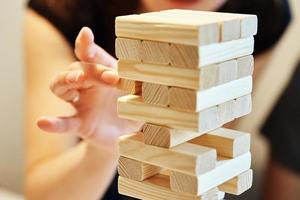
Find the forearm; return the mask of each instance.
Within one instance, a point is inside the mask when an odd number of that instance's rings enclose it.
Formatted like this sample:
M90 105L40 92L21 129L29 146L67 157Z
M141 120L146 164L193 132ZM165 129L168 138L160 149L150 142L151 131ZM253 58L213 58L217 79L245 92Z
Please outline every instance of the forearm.
M118 158L118 155L116 145L109 150L102 147L96 147L86 142L81 142L81 143L62 154L56 157L45 160L36 164L30 168L27 174L26 187L26 191L28 199L56 199L73 200L80 199L93 200L98 199L103 195L112 179L115 172Z

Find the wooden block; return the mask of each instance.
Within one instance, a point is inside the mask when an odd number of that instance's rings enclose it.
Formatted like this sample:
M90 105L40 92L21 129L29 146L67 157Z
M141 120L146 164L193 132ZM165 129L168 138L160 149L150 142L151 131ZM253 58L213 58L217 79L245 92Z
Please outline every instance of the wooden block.
M121 78L118 85L118 89L119 89L123 91L127 92L131 94L140 95L142 95L142 82L138 81L137 81L126 79Z
M246 95L252 92L252 76L247 77L236 80L202 91L198 91L181 88L173 87L169 88L169 107L182 110L193 111L200 111L207 108L218 105L223 103Z
M200 196L190 195L192 194L180 193L174 192L170 190L170 178L166 175L162 175L160 174L140 182L123 177L119 177L118 184L118 189L119 193L124 195L129 196L140 199L147 200L219 200L223 192L220 192L215 188Z
M242 57L237 59L237 63L238 69L237 77L239 78L247 76L251 76L253 74L254 68L254 59L253 55L249 55L249 56Z
M142 98L138 96L134 95L127 95L129 96L120 97L118 100L118 113L120 117L128 119L146 122L154 124L161 125L176 129L180 129L191 130L196 132L203 133L210 131L222 126L223 122L221 117L223 114L223 109L218 109L221 105L232 104L230 101L223 104L206 109L199 112L190 112L175 110L170 108L157 106L152 105L143 103ZM244 100L239 100L240 98L235 101L239 103L233 103L232 108L236 117L234 118L240 117L244 114L249 114L249 104L251 104L251 101L244 105L243 102ZM243 95L242 99L246 97ZM245 99L248 100L249 96Z
M170 148L176 146L192 139L199 136L200 135L205 134L203 133L195 132L191 131L175 129L172 129L164 126L160 126L152 124L146 123L143 127L144 139L144 143L147 144L161 147L166 148Z
M121 16L116 18L116 22L115 29L117 37L121 37L137 39L146 40L158 41L170 43L174 43L192 45L196 46L201 45L205 45L215 43L219 41L219 25L214 21L210 20L204 20L200 19L194 20L183 18L179 18L175 20L172 18L163 16L131 15Z
M156 84L151 83L143 82L142 87L142 94L143 100L145 103L162 106L168 106L168 90L169 90L168 86Z
M234 116L235 114L235 118L240 118L238 117L244 116L250 113L252 109L252 99L251 94L247 95L246 95L242 97L236 99L235 102L235 109L232 109L235 111Z
M216 149L218 155L231 158L234 158L250 151L250 134L234 130L223 128L219 128L201 136L196 138L189 141L189 143L198 144L204 146L205 146Z
M198 145L191 144L185 143L177 146L171 149L166 149L144 144L143 141L143 133L138 133L140 134L135 134L121 137L119 143L119 150L121 156L129 158L149 164L164 168L165 169L169 169L189 174L201 174L206 172L214 168L216 163L216 150Z
M209 65L227 61L233 59L252 54L254 49L254 38L252 37L245 38L231 41L202 46L198 47L178 44L172 44L170 45L166 43L149 41L142 41L144 51L142 59L143 63L152 64L157 64L168 65L169 63L174 66L186 68L190 68L197 69ZM132 45L128 45L128 47L125 45L121 47L125 49L122 51L132 51Z
M183 192L192 194L196 195L200 195L215 187L222 184L240 174L245 171L250 169L251 161L251 156L250 152L242 155L238 157L232 159L228 159L220 158L217 163L217 167L210 171L204 174L196 176L172 171L170 177L171 190L178 192Z
M126 38L117 38L115 44L116 53L116 57L120 59L130 60L137 61L141 61L140 55L141 53L141 44L142 44L141 40L130 39Z
M219 64L219 74L218 85L224 84L234 80L238 79L238 73L238 69L237 60L231 60ZM240 78L247 77L245 76L241 76ZM250 76L249 74L248 76Z
M170 55L169 53L170 60L170 64L171 66L184 67L194 69L192 68L197 69L198 67L198 47L196 46L180 44L171 43L170 46Z
M226 182L219 186L217 187L222 191L231 194L235 195L239 195L243 193L252 187L253 177L253 170L251 169L244 172Z
M193 69L187 68L158 65L141 63L121 60L118 60L118 72L120 77L127 79L159 84L169 86L179 87L184 88L196 90L205 90L224 83L234 80L238 75L233 73L236 72L237 74L236 65L237 64L235 61L231 62L225 61L226 64L222 63L206 66L199 69ZM227 72L227 70L231 72L229 75ZM238 78L242 78L246 76L241 76ZM243 70L247 70L246 68Z
M251 36L258 34L257 33L258 20L256 15L243 14L229 13L218 12L198 11L188 10L173 9L169 10L161 11L161 13L181 13L180 17L182 17L182 15L186 15L190 18L201 17L201 16L210 17L221 17L220 21L239 18L240 22L240 34L239 38L243 38ZM230 28L233 29L235 28L229 26L228 29L228 34L230 34L229 32ZM236 30L234 30L233 33L236 33Z
M126 158L121 156L119 159L118 172L120 176L128 178L134 180L138 181L142 181L144 180L160 173L161 169L160 167L155 166L140 162L132 159Z
M143 40L142 42L141 49L141 53L140 57L142 61L142 62L147 63L160 64L164 65L168 65L170 61L169 55L170 53L170 47L169 43L160 42Z
M165 15L167 14L171 17L179 17L189 19L191 20L195 18L200 18L204 20L210 20L215 22L219 24L220 36L220 40L221 42L225 41L229 41L239 39L241 34L241 23L238 17L233 15L227 14L229 15L221 15L220 13L210 12L202 12L185 10L181 10L173 9L174 10L165 11L167 12L162 11L161 14ZM174 15L169 15L172 14Z

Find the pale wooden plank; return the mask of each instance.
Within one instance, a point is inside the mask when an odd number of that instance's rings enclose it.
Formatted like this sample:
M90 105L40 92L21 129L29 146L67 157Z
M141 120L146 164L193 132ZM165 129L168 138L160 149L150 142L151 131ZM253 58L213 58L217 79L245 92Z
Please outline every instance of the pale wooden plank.
M123 177L138 181L142 181L155 175L159 174L161 170L161 168L156 166L147 164L142 162L127 158L121 156L119 159L118 170L118 174Z
M204 66L220 62L222 62L244 56L252 54L254 50L254 38L252 37L247 37L249 38L245 38L221 43L213 44L205 46L201 46L199 52L199 57L200 61L199 66Z
M189 194L181 193L174 192L170 190L170 181L168 176L159 174L153 177L140 182L123 177L119 177L118 182L118 189L119 193L124 195L129 196L140 199L147 200L219 200L221 194L216 187L201 196L197 196Z
M212 21L202 20L198 19L197 21L184 19L183 18L174 20L168 17L160 16L134 15L130 15L126 16L121 16L116 18L115 30L117 37L121 37L165 42L170 43L186 44L198 46L199 45L205 45L218 42L219 40L219 30L218 23Z
M150 63L157 64L168 65L170 62L170 45L167 43L162 42L152 41L143 40L141 44L141 52L140 59L145 63Z
M217 187L222 191L231 194L236 195L240 195L251 188L252 187L253 179L253 170L251 169L244 172L226 182L219 186Z
M162 126L146 123L143 127L144 139L144 143L147 144L165 148L170 148L176 146L192 139L199 136L200 135L205 134L203 133L195 132L186 130L174 129L169 128L164 126Z
M209 147L217 150L217 154L221 156L233 158L241 155L246 153L251 150L250 149L250 134L248 133L238 131L224 128L219 128L201 136L193 139L188 142L191 143Z
M244 38L255 35L257 34L258 24L258 19L256 15L246 14L229 13L219 12L199 11L190 10L173 9L169 10L161 11L163 13L180 13L181 15L180 17L185 14L186 15L190 17L188 18L194 18L202 16L210 17L209 16L215 17L219 17L218 16L222 18L222 20L238 18L240 19L240 34L239 38Z
M218 105L223 103L246 95L252 92L252 76L247 77L225 83L215 87L203 91L199 91L181 88L176 87L172 87L168 90L169 94L169 106L172 108L189 111L198 111L214 106Z
M196 46L180 44L171 43L170 46L170 51L169 55L170 59L170 65L180 67L195 68L193 69L198 68L198 62L199 64L198 57L198 47Z
M164 168L165 169L169 169L189 174L201 174L207 172L215 167L216 161L216 150L198 145L190 144L187 143L179 145L171 149L166 149L144 144L143 141L143 133L138 133L140 134L135 134L121 137L119 141L119 150L121 156L129 158L149 164Z
M238 67L237 77L239 78L247 76L251 76L253 74L254 68L254 59L253 55L249 55L249 56L242 57L237 59L237 69Z
M168 86L156 84L151 83L143 82L142 87L142 94L143 100L145 103L162 106L168 106L169 102L168 94L169 88Z
M144 52L139 59L148 64L157 64L168 65L169 63L173 66L187 68L191 68L196 69L205 66L218 63L227 61L233 59L252 54L254 49L254 38L252 37L245 38L231 41L202 46L198 47L179 44L172 44L164 43L156 41L142 41L142 52ZM126 42L123 42L122 51L133 51L131 43L126 47Z
M129 93L132 94L138 95L142 95L142 82L138 81L137 81L126 79L121 78L118 84L118 89Z
M251 161L251 156L250 152L242 155L238 157L231 159L227 159L221 158L217 163L217 167L210 171L204 174L196 176L177 172L171 171L170 179L171 189L177 192L183 192L192 194L196 195L200 195L206 192L212 188L216 187L231 179L245 171L250 169Z
M244 114L248 114L251 110L251 105L249 108L249 104L251 104L251 95L244 96L233 101L226 102L223 104L206 109L199 112L190 112L175 110L170 108L152 105L143 103L142 98L138 96L134 95L127 95L129 96L120 97L118 100L118 113L120 117L128 119L146 122L170 127L170 128L190 130L201 133L207 132L215 129L232 120L227 117L223 119L224 112L227 112L226 109L219 109L223 106L230 105L230 111L234 110L233 114L234 114L233 118L241 117ZM244 104L245 100L250 100Z
M203 67L199 69L194 69L188 68L149 64L142 63L129 61L119 60L118 63L118 72L119 76L123 78L146 82L153 83L170 86L185 88L196 90L205 90L224 83L236 80L237 74L237 65L237 61L228 61ZM242 70L247 71L252 71L246 67L251 67L252 66L248 65ZM244 78L249 73L245 73L238 78Z
M218 23L220 32L220 41L229 41L239 39L241 35L241 22L240 18L236 15L232 15L228 13L224 14L215 12L210 12L194 11L188 10L173 9L164 11L145 14L143 15L153 16L157 16L157 15L166 17L174 19L180 18L181 19L185 19L191 21L195 21L199 19L201 19L205 21L210 21Z
M137 61L141 61L140 55L141 53L141 47L142 43L141 40L138 40L126 38L117 38L115 42L116 56L117 58L122 59Z

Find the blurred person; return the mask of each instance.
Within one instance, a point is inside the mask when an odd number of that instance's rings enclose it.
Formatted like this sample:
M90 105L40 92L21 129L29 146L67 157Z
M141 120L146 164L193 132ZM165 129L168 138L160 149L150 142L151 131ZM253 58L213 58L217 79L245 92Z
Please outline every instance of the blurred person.
M256 37L255 52L256 58L260 59L278 40L287 26L290 19L290 13L287 1L281 0L251 0L247 1L235 0L113 0L109 1L101 0L30 0L26 14L25 27L25 41L27 65L27 75L26 150L27 154L26 165L26 194L29 199L90 199L119 200L133 199L118 194L117 189L116 169L118 157L117 139L120 135L141 129L142 124L128 120L118 119L116 111L116 102L118 97L123 94L115 88L119 79L116 72L116 60L114 56L114 21L116 16L135 13L155 11L174 8L257 14L259 19L259 29ZM277 184L277 180L268 186L266 199L284 199L271 196L281 193L285 199L293 200L297 197L289 191L299 185L299 180L295 181L294 176L286 176L280 180L287 185ZM281 166L285 166L285 162L277 158L278 154L274 153L270 161L272 169L269 173L274 179L287 171L290 173L290 167L283 171ZM60 134L45 134L35 126L35 119L45 114L56 116L67 115L71 117L43 117L38 119L37 124L42 130ZM49 82L53 78L50 86L53 93L63 101L54 98L47 89ZM265 132L272 136L272 124Z

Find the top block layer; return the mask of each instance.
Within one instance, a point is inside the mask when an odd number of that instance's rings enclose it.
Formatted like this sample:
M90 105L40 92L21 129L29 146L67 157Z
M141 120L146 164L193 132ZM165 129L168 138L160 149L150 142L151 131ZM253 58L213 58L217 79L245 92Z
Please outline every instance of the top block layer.
M157 41L182 44L198 46L244 38L254 36L257 32L257 17L254 15L249 15L201 11L181 10L174 10L170 10L134 15L121 16L116 18L116 34L118 37Z

